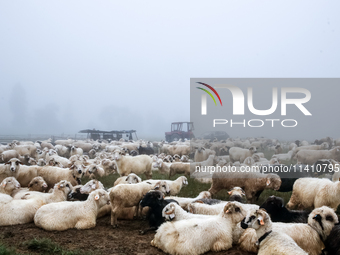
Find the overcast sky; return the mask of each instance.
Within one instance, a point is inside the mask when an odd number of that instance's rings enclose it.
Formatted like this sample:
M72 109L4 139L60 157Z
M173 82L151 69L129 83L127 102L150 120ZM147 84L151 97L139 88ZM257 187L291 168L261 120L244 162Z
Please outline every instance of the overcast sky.
M1 113L0 134L48 134L75 133L81 129L92 128L108 130L123 129L136 129L140 137L163 138L172 121L186 121L190 119L190 78L205 77L340 77L340 18L339 14L340 4L339 0L327 1L302 0L298 1L225 1L85 1L32 1L0 0L0 109ZM337 102L328 102L337 106Z

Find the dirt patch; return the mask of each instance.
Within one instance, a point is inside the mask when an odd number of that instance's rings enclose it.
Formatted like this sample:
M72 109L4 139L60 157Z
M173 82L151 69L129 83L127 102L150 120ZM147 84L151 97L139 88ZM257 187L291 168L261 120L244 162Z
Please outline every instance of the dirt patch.
M33 223L22 225L4 227L0 227L0 241L7 246L15 247L19 253L34 253L31 251L27 250L27 247L21 243L34 239L48 238L66 249L73 250L94 251L98 251L98 254L117 254L121 255L126 254L136 254L141 255L166 254L161 251L151 246L150 243L154 236L154 232L150 232L143 236L139 235L139 230L147 227L147 221L119 221L119 229L113 229L110 224L110 217L108 216L97 220L97 225L94 229L86 230L77 230L73 229L61 232L55 231L49 232L36 227ZM216 255L249 255L250 253L239 251L236 247L230 250L221 252L210 252L205 254Z

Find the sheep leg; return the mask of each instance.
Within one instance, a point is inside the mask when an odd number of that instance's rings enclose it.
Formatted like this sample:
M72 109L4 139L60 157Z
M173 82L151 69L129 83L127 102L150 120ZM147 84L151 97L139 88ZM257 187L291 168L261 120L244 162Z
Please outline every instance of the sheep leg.
M214 243L212 247L211 248L212 251L217 252L223 250L227 250L231 248L232 246L232 245L229 240L222 240L224 239L220 240Z
M113 227L114 228L118 227L117 220L117 207L112 207L111 214L111 224Z
M294 191L293 194L292 194L290 199L286 206L287 206L288 209L293 209L297 204L297 198L295 194L294 195Z

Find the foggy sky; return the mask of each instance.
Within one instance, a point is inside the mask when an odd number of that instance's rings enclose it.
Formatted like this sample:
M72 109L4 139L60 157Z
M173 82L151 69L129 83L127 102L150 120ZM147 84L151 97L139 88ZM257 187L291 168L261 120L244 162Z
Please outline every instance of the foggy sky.
M108 130L135 129L140 137L164 138L164 132L170 130L170 123L174 121L188 121L190 117L190 78L238 77L339 77L340 71L339 1L315 1L311 0L297 1L174 1L168 2L156 1L24 1L0 1L0 134L73 134L82 129L92 128ZM310 135L321 136L322 122ZM327 102L336 108L338 102ZM332 130L331 136L337 137Z

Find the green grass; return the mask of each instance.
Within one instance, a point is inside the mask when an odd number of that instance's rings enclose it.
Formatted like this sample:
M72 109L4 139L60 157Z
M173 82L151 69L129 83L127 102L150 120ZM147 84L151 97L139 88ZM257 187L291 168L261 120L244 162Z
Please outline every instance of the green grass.
M6 247L6 246L0 243L0 255L19 255L19 253L16 253L15 249Z
M41 238L43 239L33 239L29 241L22 243L24 244L22 245L30 251L35 253L44 254L69 255L79 255L83 254L88 255L97 254L96 252L92 251L88 251L86 252L78 250L69 250L65 249L59 245L49 239L45 238Z

